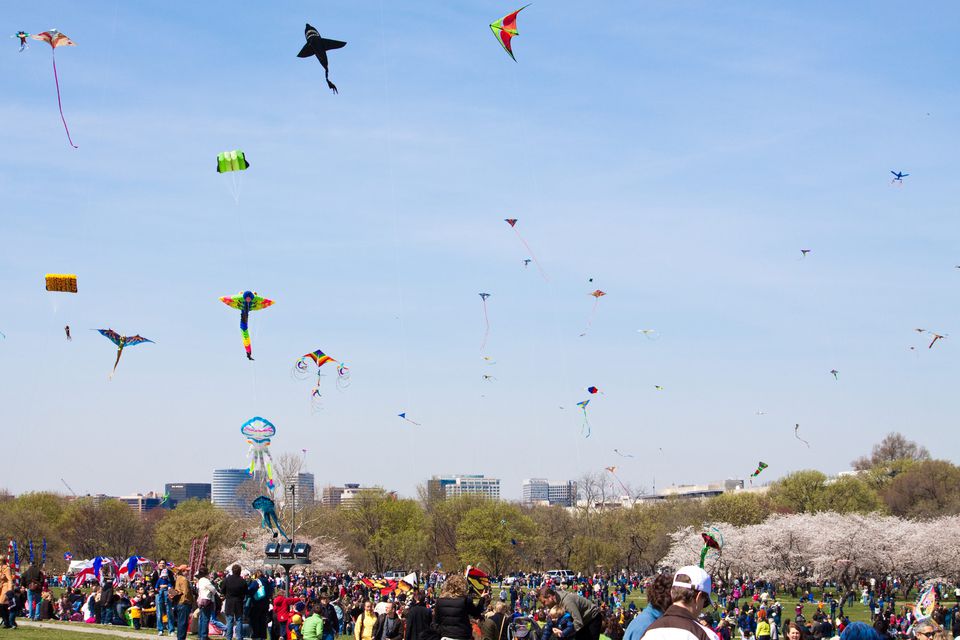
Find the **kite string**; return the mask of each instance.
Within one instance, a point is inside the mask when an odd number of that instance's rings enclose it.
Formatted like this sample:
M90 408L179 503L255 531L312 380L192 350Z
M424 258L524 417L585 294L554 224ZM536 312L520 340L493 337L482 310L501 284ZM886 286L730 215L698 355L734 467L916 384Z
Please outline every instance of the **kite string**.
M518 238L524 246L537 267L541 275L545 281L549 282L549 279L542 266L531 248L519 232L514 225L513 229Z
M62 105L58 79L58 76L55 58L55 47L52 51L52 58L56 89L57 93L58 105L61 118L63 124L70 144L74 149L79 147L73 143L62 109Z
M390 205L393 215L394 237L394 257L397 292L399 307L401 362L401 371L403 379L404 407L409 406L409 385L407 343L407 335L405 323L405 307L400 266L400 251L399 242L400 226L395 204L396 200L396 186L393 156L393 143L390 134L392 130L388 125L385 137L386 157L390 190ZM389 77L388 73L383 0L379 2L381 47L381 58L383 77L383 99L385 115L385 119L389 124L392 111L386 107L389 100ZM409 440L412 448L413 440Z
M484 335L483 340L481 346L481 354L485 353L485 349L489 333L489 328L490 328L487 310L486 300L482 298L482 303L484 315L485 327Z

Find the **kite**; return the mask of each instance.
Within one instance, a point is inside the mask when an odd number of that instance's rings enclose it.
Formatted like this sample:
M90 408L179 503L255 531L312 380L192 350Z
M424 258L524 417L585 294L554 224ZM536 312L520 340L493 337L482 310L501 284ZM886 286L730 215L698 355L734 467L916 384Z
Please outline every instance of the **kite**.
M899 171L892 171L891 169L890 173L895 177L891 182L891 184L898 183L903 184L903 178L911 175L907 173L903 173Z
M298 379L306 379L307 375L309 361L313 361L317 367L317 379L316 384L312 392L312 397L315 404L314 409L317 409L316 403L320 397L322 375L321 370L326 363L331 362L337 365L337 388L341 390L349 386L350 372L349 367L345 364L334 359L318 349L313 352L305 354L298 359L295 365L292 374Z
M656 330L652 329L639 329L638 332L644 335L646 338L651 340L656 339Z
M801 441L802 442L809 448L810 446L809 442L799 437L798 430L799 432L799 423L795 424L795 438Z
M516 62L516 59L512 50L512 38L519 34L517 27L517 16L519 12L531 5L528 4L514 12L490 24L492 32L508 55Z
M523 260L524 267L527 268L530 263L532 260L528 258ZM960 268L959 266L958 268Z
M757 410L755 413L755 415L760 416L766 415L766 412L762 410Z
M397 416L408 422L417 426L421 426L420 423L414 421L408 418L407 417L405 412L401 413L400 412Z
M602 393L596 386L591 386L586 389L591 395L593 395L598 393Z
M804 258L812 251L809 249L801 249L802 259L803 258Z
M717 528L712 528L710 532L702 532L701 536L704 542L704 545L701 551L699 566L703 570L710 548L716 550L718 556L722 552L723 540L722 535ZM715 534L711 532L716 532L716 536Z
M20 42L19 52L23 52L25 48L29 48L29 45L27 43L27 39L32 35L21 30L15 34L9 37L14 38L18 38Z
M933 346L937 341L946 337L945 335L941 335L936 333L930 332L933 336L933 338L928 347L928 349L932 348Z
M497 364L496 363L496 362L492 360L493 359L489 356L482 356L483 360L485 360L488 366Z
M599 299L607 294L603 290L597 289L589 294L595 298L595 300L590 315L588 316L588 320L586 328L583 333L579 334L582 336L585 335L592 325L593 320L599 303Z
M481 346L481 353L485 350L486 343L488 338L489 330L489 321L486 301L490 296L492 294L480 292L482 293L477 294L481 297L485 324L485 329L483 338Z
M750 478L757 477L764 469L768 468L769 465L761 461L758 464L757 468L750 476Z
M248 328L248 318L249 312L264 309L274 304L274 301L261 297L256 292L246 291L233 296L225 296L220 298L221 302L233 308L241 311L240 324L242 339L248 360L254 360L252 356L251 343Z
M102 335L112 341L118 347L116 360L112 371L108 378L113 377L124 347L138 345L144 343L152 343L154 342L139 335L129 336L122 336L113 330L108 328L96 330Z
M485 381L495 381L496 379L495 377L491 375L483 374L483 376L482 376Z
M937 595L935 586L930 586L920 594L914 609L916 621L926 620L932 616L936 608L937 602Z
M243 423L241 427L241 434L246 437L250 447L249 451L250 461L248 472L252 477L258 469L261 484L265 481L267 488L272 491L274 487L272 456L268 448L271 442L271 438L276 435L276 428L270 421L260 417L254 417Z
M611 466L609 467L605 467L605 470L611 473L611 474L617 481L627 497L631 497L631 493L622 481L616 474L617 466Z
M252 507L261 513L261 528L265 528L272 532L273 537L276 538L281 534L289 543L290 539L283 530L280 524L277 516L275 503L270 497L261 495L252 502Z
M77 293L77 276L74 274L45 274L45 284L46 290L52 292Z
M615 449L617 448L613 449L613 452L622 457L627 458L632 458L636 457L632 454L629 454L621 452L617 449Z
M219 153L217 156L217 173L226 173L236 171L243 171L249 168L250 164L246 159L245 154L242 150L232 150Z
M655 385L654 387L656 391L663 391L664 389L664 387L660 385Z
M34 39L46 42L51 46L52 52L53 68L57 93L58 103L61 117L70 145L74 148L79 148L72 141L68 127L63 114L55 56L55 51L57 47L64 46L77 46L67 36L54 29L30 36Z
M65 330L66 338L68 341L72 341L72 339L69 325L65 325L64 330Z
M480 595L486 590L490 588L490 577L486 573L475 567L468 565L465 573L465 577L472 591L479 595Z
M518 238L527 250L532 260L536 265L544 280L549 280L546 274L529 245L521 235L517 229L516 226L518 219L510 219L508 218L503 220L508 223L514 231ZM526 260L524 264L528 264Z
M834 369L833 368L830 372L830 374L832 374L837 381L838 379L838 370Z
M306 43L297 55L300 59L315 56L324 68L326 81L329 87L334 94L338 93L337 87L329 80L329 69L327 51L342 48L347 44L346 42L322 38L314 27L307 23L305 26L305 33Z
M592 431L588 420L587 413L587 406L591 400L588 399L577 403L577 406L581 408L583 413L584 420L583 424L581 428L581 433L586 432L585 438L589 438Z

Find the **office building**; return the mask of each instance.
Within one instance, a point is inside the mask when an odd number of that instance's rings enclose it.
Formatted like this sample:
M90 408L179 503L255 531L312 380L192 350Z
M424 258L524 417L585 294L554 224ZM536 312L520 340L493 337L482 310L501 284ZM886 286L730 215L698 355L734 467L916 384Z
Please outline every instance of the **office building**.
M211 484L207 483L167 483L165 486L165 493L167 500L163 507L170 509L176 508L179 503L192 499L211 500Z
M163 500L162 496L150 491L147 495L139 494L131 496L121 496L116 499L126 504L132 508L137 514L142 515L152 509L160 507Z
M576 504L577 496L577 483L573 481L554 481L541 478L525 479L522 485L522 505L557 505L570 508Z
M395 498L395 492L385 492L383 488L379 487L363 487L358 483L348 483L341 486L336 486L330 485L323 488L321 494L321 504L325 507L335 508L340 506L349 507L359 496L365 492L371 492L384 493Z
M313 473L300 472L297 477L294 509L300 509L314 506L316 501L315 496L315 479Z
M246 512L251 511L252 496L241 495L240 487L250 480L254 480L255 476L250 476L247 469L216 469L213 474L213 480L211 488L211 499L214 505L227 510Z
M457 496L470 495L485 497L496 500L500 499L500 480L496 478L489 478L482 475L452 475L448 476L433 476L427 483L428 499L444 499Z

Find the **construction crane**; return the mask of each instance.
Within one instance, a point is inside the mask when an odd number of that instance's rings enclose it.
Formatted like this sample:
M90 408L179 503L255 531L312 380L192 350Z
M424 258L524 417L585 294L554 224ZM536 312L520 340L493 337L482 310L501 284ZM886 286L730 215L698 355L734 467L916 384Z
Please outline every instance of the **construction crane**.
M61 478L61 481L65 487L69 490L74 497L77 497L77 494L63 478Z

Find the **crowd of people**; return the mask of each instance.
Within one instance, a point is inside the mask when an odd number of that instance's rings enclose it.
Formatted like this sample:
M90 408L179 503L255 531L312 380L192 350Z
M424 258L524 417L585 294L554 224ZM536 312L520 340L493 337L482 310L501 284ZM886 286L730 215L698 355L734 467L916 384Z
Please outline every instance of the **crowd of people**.
M0 625L15 629L17 617L145 628L183 640L192 631L202 640L212 635L241 640L336 640L338 636L353 636L353 640L661 640L825 640L836 637L851 640L910 638L917 640L949 640L960 636L960 604L946 606L943 592L931 617L917 622L911 607L896 608L893 592L899 585L880 581L865 583L859 599L870 608L874 624L851 623L844 609L859 598L849 590L838 596L823 584L819 600L810 591L786 590L798 603L792 611L784 611L774 583L746 578L713 584L711 577L698 567L686 567L673 574L661 574L644 580L638 575L588 576L557 584L541 574L511 577L481 591L461 574L430 573L416 586L372 580L360 574L307 572L286 578L267 569L248 570L236 564L219 573L161 561L128 581L104 579L79 587L69 586L69 581L46 576L32 564L17 578L8 563L0 561ZM646 594L646 607L639 610L632 595L639 591ZM50 585L64 584L55 597Z

